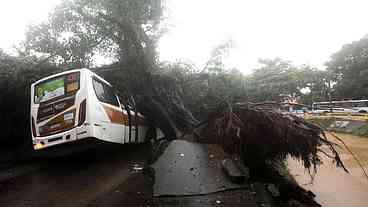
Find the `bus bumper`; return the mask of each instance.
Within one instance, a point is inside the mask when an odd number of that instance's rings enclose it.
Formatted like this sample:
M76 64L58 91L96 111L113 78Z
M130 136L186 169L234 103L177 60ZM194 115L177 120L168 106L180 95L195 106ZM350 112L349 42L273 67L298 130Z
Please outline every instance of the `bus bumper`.
M38 137L33 137L33 149L38 150L61 144L72 142L86 138L91 137L93 137L93 131L91 126L87 123L86 123L81 126L78 126L66 131L58 133L53 135Z

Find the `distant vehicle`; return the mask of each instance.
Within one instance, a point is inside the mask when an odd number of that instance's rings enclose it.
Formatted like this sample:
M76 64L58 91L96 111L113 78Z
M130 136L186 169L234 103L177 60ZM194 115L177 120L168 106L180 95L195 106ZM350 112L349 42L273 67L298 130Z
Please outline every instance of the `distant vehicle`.
M312 112L315 113L325 113L330 112L331 107L333 112L337 112L358 113L367 113L368 111L368 100L343 100L345 101L340 101L324 102L316 102L312 104Z
M299 117L304 117L305 111L303 110L294 110L290 112L286 112L292 114Z
M60 144L76 141L87 138L95 138L99 140L116 143L140 143L145 141L148 136L153 136L162 137L163 135L159 129L147 127L143 116L139 113L135 113L133 104L128 101L121 103L110 83L88 69L78 69L64 72L47 77L35 82L31 86L31 123L33 146L35 150L37 150Z

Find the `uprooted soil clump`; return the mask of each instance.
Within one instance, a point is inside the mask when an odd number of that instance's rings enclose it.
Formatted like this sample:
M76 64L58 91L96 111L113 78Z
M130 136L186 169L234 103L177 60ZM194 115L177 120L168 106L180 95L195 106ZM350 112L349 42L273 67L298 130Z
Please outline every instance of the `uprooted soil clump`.
M338 153L335 148L338 145L329 141L320 127L309 123L303 119L290 114L281 112L270 108L263 108L261 104L243 104L231 105L226 103L211 112L204 126L193 131L197 136L197 141L207 143L213 143L221 145L226 152L234 156L241 158L245 165L249 167L252 180L275 184L279 190L281 195L276 199L279 204L290 206L320 206L313 199L315 194L305 190L299 186L288 172L285 162L289 156L302 162L303 166L310 172L312 180L317 168L322 162L321 155L327 156L331 161L335 162L337 167L347 170L342 162Z

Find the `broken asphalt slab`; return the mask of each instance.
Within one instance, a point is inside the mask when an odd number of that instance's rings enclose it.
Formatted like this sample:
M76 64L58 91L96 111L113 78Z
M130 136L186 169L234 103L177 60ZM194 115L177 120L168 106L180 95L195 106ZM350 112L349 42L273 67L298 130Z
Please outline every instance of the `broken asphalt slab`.
M151 165L155 172L155 181L153 189L153 196L185 196L204 195L221 191L238 189L243 188L249 188L248 184L242 184L232 183L223 172L221 163L222 159L210 153L210 149L213 145L195 143L182 140L176 140L171 142L163 153L156 162Z
M238 164L236 163L231 159L224 159L222 162L222 166L225 173L229 178L232 182L238 183L242 183L249 179L249 169L242 165L243 166L239 167L240 161Z

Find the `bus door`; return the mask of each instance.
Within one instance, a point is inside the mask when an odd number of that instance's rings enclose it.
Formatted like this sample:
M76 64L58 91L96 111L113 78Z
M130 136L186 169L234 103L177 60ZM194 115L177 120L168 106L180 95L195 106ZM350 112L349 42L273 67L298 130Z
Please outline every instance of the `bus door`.
M136 115L137 115L135 102L133 97L131 95L130 97L124 96L122 103L123 107L123 116L127 118L124 122L124 132L125 130L124 137L124 142L127 143L136 143L140 142L139 137L139 133L140 133L139 129Z
M96 117L96 123L100 130L98 131L102 131L100 139L111 142L120 143L124 144L125 140L123 135L125 130L123 126L124 119L122 110L119 102L117 97L114 92L113 88L111 86L96 78L93 78L93 84L94 90L99 101L98 105L99 110L103 111L105 115Z
M124 136L125 138L125 142L134 143L141 143L145 141L148 128L145 123L145 119L143 115L138 112L134 98L131 96L129 97L125 96L122 102L124 115L127 117L127 121L125 123L125 132Z

